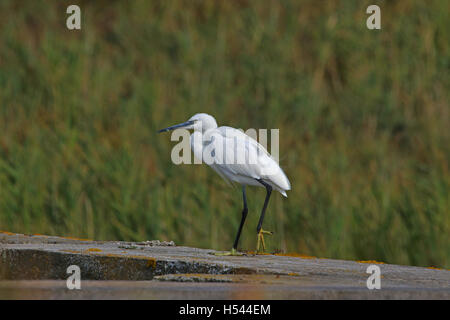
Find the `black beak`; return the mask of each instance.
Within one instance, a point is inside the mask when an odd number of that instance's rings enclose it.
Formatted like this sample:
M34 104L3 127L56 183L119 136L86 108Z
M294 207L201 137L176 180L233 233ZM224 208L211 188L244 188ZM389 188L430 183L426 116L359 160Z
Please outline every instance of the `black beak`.
M162 129L157 132L160 133L165 132L179 128L188 126L194 123L194 122L195 121L192 120L179 124Z

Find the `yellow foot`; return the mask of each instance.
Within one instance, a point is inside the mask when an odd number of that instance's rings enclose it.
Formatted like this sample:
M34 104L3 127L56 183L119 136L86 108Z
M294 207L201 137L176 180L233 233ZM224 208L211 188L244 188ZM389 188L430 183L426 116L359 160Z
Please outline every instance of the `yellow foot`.
M262 229L259 230L257 237L258 237L257 242L257 247L256 249L257 253L264 252L265 249L264 234L272 235L274 233L270 231L266 231ZM262 245L262 251L260 251L260 245Z
M237 251L233 248L233 249L230 250L232 251L219 252L215 252L214 255L219 256L240 256L244 255L244 254Z

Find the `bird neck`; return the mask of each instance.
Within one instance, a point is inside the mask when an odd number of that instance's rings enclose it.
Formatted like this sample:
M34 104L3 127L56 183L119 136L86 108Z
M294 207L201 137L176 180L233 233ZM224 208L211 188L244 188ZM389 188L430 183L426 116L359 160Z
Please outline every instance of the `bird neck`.
M190 139L190 143L191 149L194 154L195 157L200 160L202 159L203 145L203 134L199 131L195 131L191 134Z

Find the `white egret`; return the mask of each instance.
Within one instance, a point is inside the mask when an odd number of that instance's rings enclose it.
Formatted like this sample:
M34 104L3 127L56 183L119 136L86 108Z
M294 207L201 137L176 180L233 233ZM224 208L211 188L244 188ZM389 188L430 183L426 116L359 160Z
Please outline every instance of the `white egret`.
M224 126L218 127L215 118L205 113L200 113L193 116L187 121L158 131L160 133L179 128L191 129L195 131L190 136L191 148L197 158L204 161L218 173L222 178L236 182L242 185L243 207L241 222L231 252L225 254L236 255L240 235L248 212L245 185L264 187L267 191L257 229L257 251L260 252L260 244L265 250L264 235L273 233L263 230L262 225L265 213L272 190L276 190L286 197L286 191L291 189L290 182L281 168L264 147L255 140L241 131L233 128Z

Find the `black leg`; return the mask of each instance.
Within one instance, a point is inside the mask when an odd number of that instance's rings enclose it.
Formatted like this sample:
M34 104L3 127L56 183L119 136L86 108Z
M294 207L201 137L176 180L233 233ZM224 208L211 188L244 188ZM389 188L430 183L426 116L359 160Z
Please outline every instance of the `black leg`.
M243 199L244 207L242 212L242 216L240 224L238 231L233 247L236 251L237 249L238 243L243 226L248 212L247 201L246 196L245 185L242 186Z
M257 233L259 233L262 227L262 225L264 217L272 190L272 186L263 181L263 180L260 179L256 181L260 182L264 187L265 187L267 192L263 207L260 218L258 224L257 229Z

